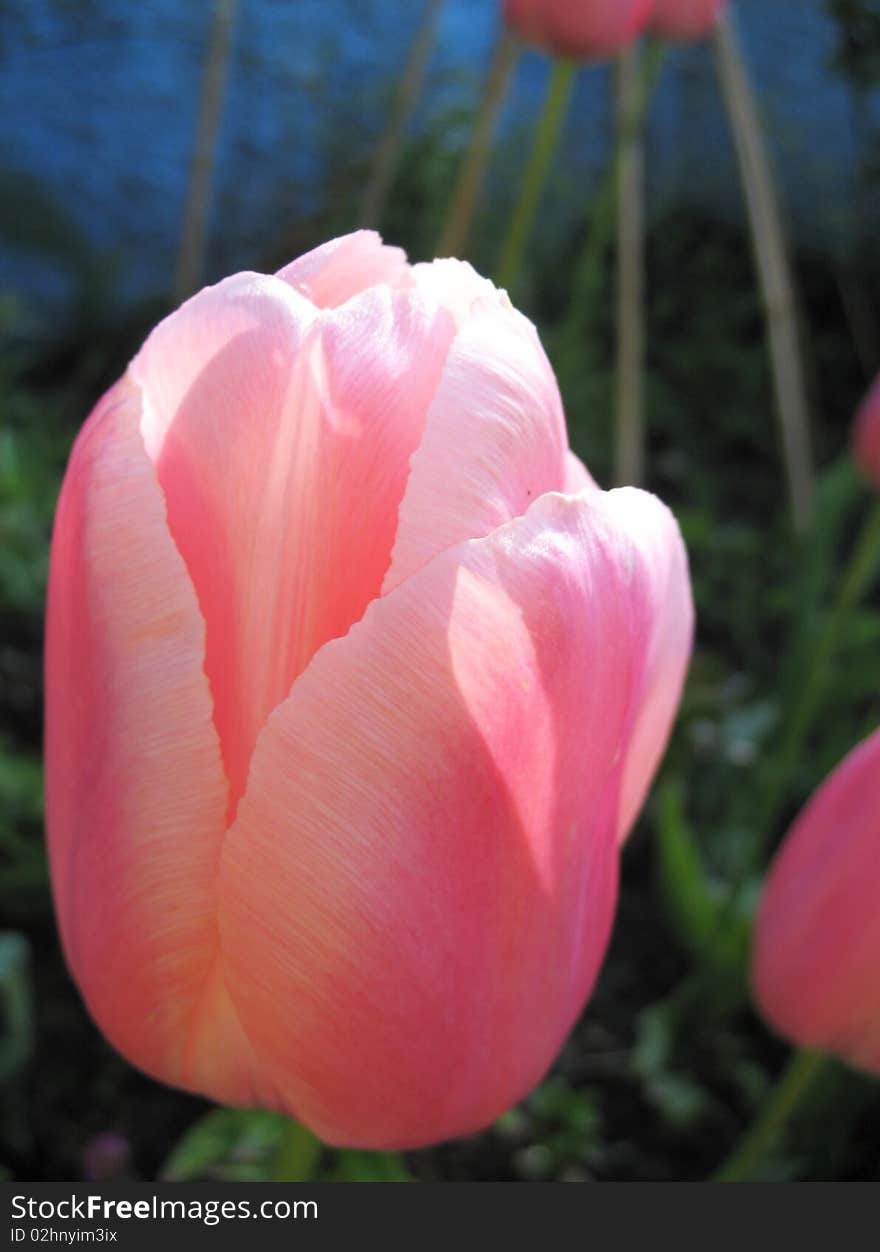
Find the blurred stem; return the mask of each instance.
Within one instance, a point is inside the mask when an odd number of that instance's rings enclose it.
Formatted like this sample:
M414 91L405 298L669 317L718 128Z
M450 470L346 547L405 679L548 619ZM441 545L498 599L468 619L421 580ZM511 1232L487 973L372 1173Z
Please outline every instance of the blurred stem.
M535 129L531 151L516 204L501 251L497 280L498 285L513 293L520 277L523 257L549 169L558 144L560 134L571 96L576 68L573 62L556 60L553 66L543 108Z
M272 1170L272 1181L281 1182L303 1182L311 1180L322 1150L322 1143L305 1125L291 1120L288 1124L277 1150Z
M215 0L208 49L204 64L196 138L190 170L184 221L173 287L175 305L188 298L201 283L206 249L208 220L221 115L231 47L232 28L238 0Z
M780 740L779 752L771 759L763 804L758 823L759 850L773 833L785 798L792 771L804 747L820 707L830 667L849 617L880 570L880 501L874 501L854 547L834 603L804 669L803 680Z
M753 248L761 288L789 493L795 529L802 534L811 524L814 512L814 483L804 367L799 343L797 310L783 227L775 192L769 156L764 142L756 101L746 72L731 13L721 14L714 38L718 74L734 140L751 229Z
M712 1177L712 1181L721 1182L748 1181L776 1143L792 1114L801 1104L829 1063L831 1058L821 1052L801 1051L792 1056L778 1081L772 1089L756 1120Z
M617 320L615 482L619 485L639 485L644 477L645 443L643 404L644 321L644 114L640 76L641 51L638 41L634 41L617 57L617 128L616 191L617 215Z
M574 355L582 356L591 339L602 290L603 264L613 236L619 171L619 148L618 146L593 200L584 246L575 265L571 297L563 335L564 350ZM641 130L662 69L666 48L662 41L650 40L642 60L638 98L634 102L629 124L637 132Z
M410 50L387 126L377 148L361 205L360 220L363 227L379 227L381 223L399 163L407 127L417 104L424 82L435 39L437 23L444 0L427 0L420 24Z
M462 166L455 192L437 248L437 256L461 256L466 249L490 154L494 134L511 75L519 53L519 43L511 33L504 29L497 40L486 79L472 134L470 145Z

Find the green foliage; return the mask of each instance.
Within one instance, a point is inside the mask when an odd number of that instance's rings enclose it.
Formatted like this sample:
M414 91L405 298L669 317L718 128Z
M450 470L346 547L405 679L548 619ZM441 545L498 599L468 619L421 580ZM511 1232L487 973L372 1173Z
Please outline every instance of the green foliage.
M296 1137L298 1128L285 1116L260 1110L215 1109L200 1117L182 1136L161 1168L160 1180L170 1182L205 1180L228 1181L269 1181L279 1175L279 1161L283 1155L290 1157L290 1142L292 1137L299 1168L303 1167L302 1177L325 1181L362 1182L407 1182L413 1179L402 1157L395 1153L372 1153L350 1149L325 1151L304 1129L300 1143ZM310 1145L307 1160L304 1151L306 1143Z
M200 1118L177 1143L162 1167L159 1176L161 1181L178 1182L198 1180L236 1181L264 1181L271 1177L271 1164L285 1131L287 1119L271 1112L231 1109L215 1109Z
M26 937L16 932L0 932L0 1087L15 1079L30 1059L32 1054L34 1029L30 965L31 958L30 947Z

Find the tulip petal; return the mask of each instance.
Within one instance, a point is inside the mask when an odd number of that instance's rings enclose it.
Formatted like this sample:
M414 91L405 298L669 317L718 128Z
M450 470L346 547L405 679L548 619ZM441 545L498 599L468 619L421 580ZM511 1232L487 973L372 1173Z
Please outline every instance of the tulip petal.
M161 492L138 430L141 411L136 388L124 381L107 395L84 428L73 451L57 511L51 566L46 643L46 801L53 888L66 958L94 1018L115 1046L150 1074L186 1088L211 1086L217 1098L247 1102L258 1094L249 1077L250 1054L227 996L216 993L216 883L228 790L213 722L211 696L204 670L204 626L190 580L167 529Z
M571 0L504 0L505 21L527 42L534 43L558 55L579 59L607 56L618 52L641 32L649 17L655 0L592 0L576 3Z
M751 979L761 1011L779 1032L803 1047L820 1047L872 1072L880 1072L880 908L880 728L845 759L818 790L788 834L771 868L757 915Z
M656 497L628 487L608 493L608 507L620 515L621 524L628 525L638 548L648 602L643 617L650 631L643 650L644 663L623 775L619 835L623 841L629 833L642 805L665 748L678 710L693 645L694 613L686 550L673 515Z
M486 1124L529 1090L547 1068L590 991L606 946L615 903L621 774L653 626L643 618L656 607L640 527L656 521L648 509L623 507L596 490L574 498L550 495L493 535L447 550L369 609L347 636L322 648L269 721L256 746L248 788L225 843L221 875L221 936L227 985L273 1082L288 1105L327 1141L372 1147L413 1146L469 1132Z
M659 34L667 38L696 40L708 36L717 22L725 0L653 0L653 9L651 15L651 27Z
M403 288L411 287L412 281L403 249L383 244L380 236L375 231L361 230L327 242L298 258L279 271L277 276L307 298L319 308L335 308L370 287L381 284Z
M546 492L560 490L565 486L567 438L557 383L532 323L511 308L500 307L498 297L479 299L451 346L438 389L427 416L424 435L412 459L412 469L400 509L400 520L390 568L382 591L393 588L441 551L468 538L481 537L525 512L531 503Z
M863 474L876 490L880 490L880 376L875 381L861 405L855 419L853 435L853 455Z
M422 434L424 418L454 331L451 317L417 293L373 288L322 314L280 279L242 274L201 293L156 329L131 368L145 396L145 435L167 502L169 527L190 572L207 626L206 664L230 787L230 819L245 786L253 744L271 709L287 696L294 679L320 644L348 630L379 590L389 562L411 455Z
M586 489L599 489L594 479L578 456L569 449L565 457L564 494L577 494Z
M417 263L411 270L413 280L418 289L448 309L453 315L457 328L463 327L477 303L508 313L512 307L507 293L479 274L468 262L453 258L444 258L428 262Z

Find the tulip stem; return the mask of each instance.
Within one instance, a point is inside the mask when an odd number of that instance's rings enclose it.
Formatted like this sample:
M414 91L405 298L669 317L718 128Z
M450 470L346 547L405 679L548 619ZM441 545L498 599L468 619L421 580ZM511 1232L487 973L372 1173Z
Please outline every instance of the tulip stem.
M721 1182L748 1181L776 1143L794 1111L801 1105L819 1077L828 1067L830 1059L825 1053L804 1050L794 1054L767 1098L755 1121L730 1154L712 1176L712 1181Z
M780 210L755 98L743 61L731 14L721 13L714 38L718 74L734 140L751 229L753 249L761 289L786 474L795 529L803 534L812 523L814 512L814 482L805 376L798 332L798 317L793 281Z
M274 1160L272 1172L272 1180L278 1182L304 1182L312 1179L322 1150L321 1141L303 1124L291 1120L285 1129Z
M410 51L386 128L377 147L365 190L360 213L361 225L365 227L379 227L381 223L400 160L407 127L418 101L433 47L438 19L444 0L427 0L422 18Z
M619 131L613 158L593 199L585 242L574 268L572 291L563 334L563 348L573 359L582 359L590 343L602 291L602 279L605 258L612 241L621 161L620 142L624 135ZM642 128L659 79L667 47L661 40L650 40L642 64L638 95L632 102L628 129L638 133Z
M490 154L494 134L511 75L520 51L519 41L505 29L498 38L487 75L471 138L437 250L437 256L461 256L466 249Z
M855 544L835 600L804 671L803 682L787 723L780 738L780 748L771 764L762 812L758 822L758 851L773 834L786 796L791 774L802 752L819 710L831 666L847 621L880 569L880 500L872 504L862 530Z
M644 201L644 114L640 76L640 46L636 41L622 51L617 60L617 155L616 168L617 238L617 287L615 481L617 485L640 485L643 480L645 457L644 402L644 261L645 239Z
M215 161L232 40L232 29L238 0L215 0L214 10L202 81L196 137L191 165L182 232L174 280L173 294L176 305L187 298L201 285L208 234L208 221L214 176Z
M515 207L501 251L497 277L498 285L513 293L520 276L524 253L540 201L542 192L557 146L571 96L576 68L573 62L558 59L554 62L543 107L535 129L531 151Z

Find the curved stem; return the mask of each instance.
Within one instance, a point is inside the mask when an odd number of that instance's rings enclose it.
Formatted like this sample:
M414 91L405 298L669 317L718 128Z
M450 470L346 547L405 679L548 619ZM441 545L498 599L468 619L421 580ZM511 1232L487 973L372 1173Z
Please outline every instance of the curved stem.
M475 122L470 145L459 177L454 197L437 248L437 256L460 256L466 248L490 155L493 137L512 71L519 54L519 43L513 35L505 30L496 43Z
M737 153L763 302L784 459L795 529L803 533L811 524L814 512L814 482L805 376L798 332L798 316L791 269L769 156L763 137L757 105L742 58L732 16L723 12L719 19L714 38L719 78Z
M579 359L583 357L585 345L589 344L602 292L603 263L613 237L620 159L619 148L616 148L611 164L605 173L592 203L584 246L575 264L572 291L563 334L563 351ZM667 47L661 40L650 40L644 57L639 82L639 90L629 117L629 127L637 132L641 130L660 75ZM619 131L618 142L624 137Z
M872 504L862 531L857 540L834 603L805 670L800 691L783 734L779 750L771 764L763 809L758 826L758 852L773 832L786 796L786 790L791 774L815 721L828 678L830 666L838 647L846 623L880 568L880 500Z
M360 220L363 227L376 227L380 225L399 163L407 126L417 103L424 80L434 42L437 23L444 0L427 0L423 16L409 53L400 85L387 126L377 148L361 205Z
M208 234L208 219L214 179L214 168L232 40L232 32L237 0L215 0L214 10L202 81L196 137L191 164L182 232L174 280L173 293L175 303L181 303L201 284Z
M272 1180L278 1182L302 1182L311 1180L322 1150L321 1141L302 1123L289 1121L276 1153L272 1171Z
M644 477L645 443L643 400L644 339L644 117L641 96L639 43L633 42L617 58L617 95L618 129L616 173L617 231L617 275L615 481L618 485L640 485Z
M557 60L553 66L544 104L535 129L531 152L516 205L501 251L496 284L512 292L520 275L523 257L548 171L555 152L573 88L576 67L573 62Z
M800 1051L791 1058L760 1112L756 1120L734 1149L712 1176L712 1181L723 1182L748 1181L776 1142L792 1114L803 1101L817 1079L829 1064L831 1058L820 1052Z

